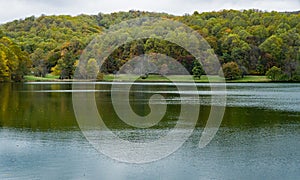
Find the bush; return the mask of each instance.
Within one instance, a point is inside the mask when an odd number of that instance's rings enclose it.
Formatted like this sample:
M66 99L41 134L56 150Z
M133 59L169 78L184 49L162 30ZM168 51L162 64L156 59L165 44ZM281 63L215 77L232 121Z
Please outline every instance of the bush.
M284 75L281 69L282 68L279 68L275 66L274 66L268 70L265 75L270 79L273 81L279 81L285 79Z
M97 77L97 81L101 81L104 80L104 73L98 72Z
M295 75L293 76L292 77L292 81L300 81L300 75Z
M296 70L292 75L291 79L292 81L296 81L300 82L300 67L298 63Z
M202 76L205 72L202 67L200 63L196 60L195 62L194 60L194 66L192 70L193 75L196 80L196 78L200 79L201 78L201 74Z
M223 70L224 75L225 79L233 80L241 78L242 74L242 72L239 67L237 63L235 62L229 62L224 64L223 65L221 70L220 68L220 73ZM221 73L218 74L221 75Z

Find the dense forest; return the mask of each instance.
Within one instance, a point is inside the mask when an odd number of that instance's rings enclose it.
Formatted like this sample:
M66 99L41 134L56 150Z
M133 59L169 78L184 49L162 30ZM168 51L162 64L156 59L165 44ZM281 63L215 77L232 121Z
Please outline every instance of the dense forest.
M72 78L80 56L91 40L113 25L129 19L145 16L165 18L182 22L196 31L210 44L226 72L236 72L235 76L229 76L229 78L237 78L247 74L254 75L267 75L273 80L300 80L300 12L285 13L275 12L265 12L257 10L246 10L242 11L232 10L222 10L224 11L199 13L195 11L192 15L176 16L160 13L154 13L138 11L121 12L109 14L87 15L79 15L74 17L66 15L52 16L29 17L0 25L0 81L20 81L25 74L33 74L37 76L44 76L49 73L58 75L63 79ZM105 73L113 73L118 70L122 64L135 56L157 52L173 57L186 67L189 72L197 76L201 73L201 67L189 53L175 45L165 45L169 43L157 39L150 38L132 42L119 47L107 60L107 68L100 70Z

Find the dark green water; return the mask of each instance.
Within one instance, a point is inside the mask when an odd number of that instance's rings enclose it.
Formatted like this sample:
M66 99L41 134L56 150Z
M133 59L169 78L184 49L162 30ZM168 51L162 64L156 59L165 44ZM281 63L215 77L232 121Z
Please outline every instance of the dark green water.
M95 150L82 134L75 118L72 102L72 83L26 83L24 84L0 84L0 179L181 179L185 178L196 179L297 179L300 175L300 84L241 83L227 84L227 105L223 121L216 135L209 145L202 149L198 148L199 138L205 124L210 111L210 95L217 92L211 92L207 84L198 84L198 91L186 93L199 93L200 101L186 98L185 103L201 105L197 126L192 135L175 153L161 160L151 163L138 165L134 164L121 163L103 155ZM141 83L134 85L130 94L132 108L137 114L142 115L148 114L150 110L147 104L150 96L156 93L161 93L165 98L169 108L163 120L154 127L142 130L130 127L118 119L110 100L110 84L98 83L96 89L95 95L100 114L104 116L107 126L124 138L132 141L151 140L173 128L179 115L180 105L179 96L176 92L176 88L170 83L153 84L149 83L145 84Z

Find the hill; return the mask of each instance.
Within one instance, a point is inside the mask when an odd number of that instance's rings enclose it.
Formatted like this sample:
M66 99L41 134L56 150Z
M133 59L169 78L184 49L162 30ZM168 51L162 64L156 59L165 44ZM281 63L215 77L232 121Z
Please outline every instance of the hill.
M244 72L248 74L264 75L271 67L276 66L282 69L283 77L287 80L300 78L300 70L299 66L300 58L300 14L296 12L283 13L277 12L265 12L257 10L246 10L242 11L230 10L224 10L217 12L210 12L198 13L196 10L192 15L176 16L170 15L163 13L155 13L139 11L120 12L108 14L70 16L66 15L52 16L28 17L22 20L17 20L1 25L0 28L5 36L9 38L19 46L21 50L28 54L32 63L30 71L38 76L43 76L51 72L59 75L63 78L72 78L76 62L86 46L94 37L113 25L129 19L145 16L150 16L161 17L179 21L191 27L204 37L211 46L222 64L235 61ZM115 65L105 70L108 73L114 72L127 60L140 54L160 51L161 52L172 56L182 63L192 74L195 59L185 52L173 56L177 47L171 51L162 41L152 41L160 50L152 48L146 47L147 42L152 40L146 39L139 42L133 42L126 46L129 48L121 47L118 54L111 55ZM142 50L139 52L135 52L138 46Z

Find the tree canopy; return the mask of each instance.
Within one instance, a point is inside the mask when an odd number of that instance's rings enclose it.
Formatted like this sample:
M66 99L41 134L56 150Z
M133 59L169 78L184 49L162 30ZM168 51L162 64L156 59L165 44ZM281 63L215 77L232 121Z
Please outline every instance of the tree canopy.
M14 81L18 81L22 80L24 75L26 74L28 69L30 66L29 54L21 50L19 46L13 42L10 38L6 37L2 34L0 37L0 82L3 81L9 81L13 80Z
M196 12L191 15L177 16L170 15L163 13L154 13L139 11L119 12L107 14L68 16L70 15L29 17L0 25L0 80L21 80L24 74L29 72L39 76L44 76L48 73L54 73L60 75L61 78L72 78L77 63L82 52L92 39L113 25L133 18L145 16L159 17L179 21L189 26L202 35L209 44L219 59L222 65L231 62L235 62L240 69L249 74L264 75L271 68L275 66L281 69L287 80L292 80L299 79L300 51L300 13L265 12L257 10L245 10L241 11L233 10L224 10L216 12L208 12L200 13ZM195 58L185 50L175 44L157 39L155 37L131 42L117 48L110 57L107 58L105 69L102 70L106 73L112 73L118 70L125 62L134 57L143 54L159 53L168 55L177 60L192 74L194 68L194 73L200 74L195 69L202 69L195 63ZM180 38L180 30L173 33L174 38ZM172 67L168 67L169 71L168 73L172 72ZM89 66L96 64L92 60ZM93 68L89 67L91 71L97 71ZM164 73L167 68L162 69ZM156 27L159 31L159 26Z

